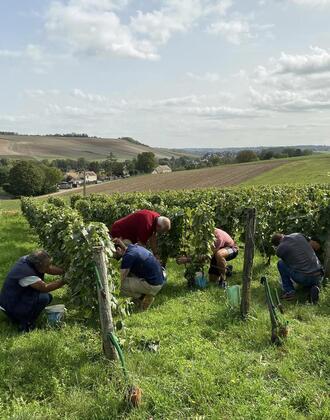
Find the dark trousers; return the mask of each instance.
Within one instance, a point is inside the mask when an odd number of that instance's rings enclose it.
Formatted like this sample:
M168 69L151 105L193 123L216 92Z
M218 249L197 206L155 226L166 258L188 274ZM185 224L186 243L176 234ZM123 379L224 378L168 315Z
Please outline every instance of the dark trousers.
M35 322L41 313L45 308L45 307L51 303L52 299L52 295L48 293L40 293L38 297L38 299L33 309L29 320L31 324L32 323L36 323Z
M314 276L308 275L291 270L281 259L278 263L278 270L281 276L283 290L287 293L293 292L295 291L293 281L296 283L306 287L311 287L315 285L320 285L321 280L321 276Z
M52 295L48 293L40 293L30 313L24 320L16 318L7 313L8 317L10 318L12 322L19 325L19 329L22 331L29 331L34 329L36 321L39 316L46 306L50 304L52 300Z

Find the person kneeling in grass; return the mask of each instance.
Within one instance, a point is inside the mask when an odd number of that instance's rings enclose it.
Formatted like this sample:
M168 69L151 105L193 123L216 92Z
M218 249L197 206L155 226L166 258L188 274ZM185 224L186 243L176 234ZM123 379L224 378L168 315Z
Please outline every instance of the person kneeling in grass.
M0 295L0 305L7 315L14 323L19 325L20 330L26 332L33 330L37 319L46 306L50 304L52 300L52 296L49 292L53 291L60 288L65 284L64 280L57 280L47 284L44 281L45 274L56 275L64 275L64 270L51 264L51 259L48 253L44 250L40 250L19 259L11 269L3 285Z
M146 310L152 303L155 297L162 288L166 280L166 274L160 263L152 253L144 247L137 244L130 244L127 246L119 239L114 240L116 249L115 258L121 260L121 295L132 298L139 305L142 310Z
M209 274L209 278L210 282L217 282L222 286L226 280L226 276L230 267L227 265L227 261L229 261L237 257L238 253L238 247L235 242L228 233L223 230L216 228L214 232L214 236L215 240L213 246L213 255L210 263ZM191 261L191 256L181 256L176 259L178 264L185 264ZM206 256L200 256L200 260L206 260Z
M315 252L319 249L319 242L310 240L300 233L294 233L289 235L285 235L281 233L275 233L272 237L271 243L276 249L276 254L280 259L278 263L278 270L280 274L284 293L281 299L288 300L295 300L295 292L294 283L310 288L310 299L312 303L317 303L319 299L320 285L322 280L323 272L322 266Z

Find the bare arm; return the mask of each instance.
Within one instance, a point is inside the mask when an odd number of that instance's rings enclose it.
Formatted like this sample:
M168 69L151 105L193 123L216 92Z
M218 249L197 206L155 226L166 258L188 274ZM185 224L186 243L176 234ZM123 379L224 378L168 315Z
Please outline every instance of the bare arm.
M42 293L48 293L52 291L56 290L64 286L65 285L65 281L61 279L62 280L57 280L50 283L45 283L45 282L41 280L31 285L32 288Z
M177 264L186 264L191 262L192 261L192 257L190 256L178 256L176 259ZM196 261L200 262L204 262L208 260L210 258L204 255L200 255L202 256L197 256L195 260Z
M309 242L314 251L314 252L318 252L320 250L321 246L319 242L314 240L310 240Z
M128 269L122 269L120 270L121 278L121 282L123 282L126 278L127 277L130 270Z
M66 272L63 269L54 265L50 265L46 272L46 274L55 275L62 275Z
M150 245L152 251L155 256L158 256L157 238L157 237L156 233L152 233L154 234L150 237L149 241Z

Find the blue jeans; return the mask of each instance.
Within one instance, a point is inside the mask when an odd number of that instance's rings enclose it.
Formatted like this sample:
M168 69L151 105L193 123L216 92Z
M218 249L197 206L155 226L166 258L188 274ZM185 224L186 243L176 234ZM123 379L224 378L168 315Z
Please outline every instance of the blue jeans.
M306 287L311 287L315 285L319 285L321 281L321 276L311 276L291 270L281 259L278 263L278 270L281 276L282 284L285 293L295 292L293 281L296 283Z

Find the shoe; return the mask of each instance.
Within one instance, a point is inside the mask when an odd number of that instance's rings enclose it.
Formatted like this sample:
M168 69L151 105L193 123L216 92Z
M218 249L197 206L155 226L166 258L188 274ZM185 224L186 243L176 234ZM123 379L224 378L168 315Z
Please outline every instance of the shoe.
M141 307L142 311L144 311L148 309L150 307L154 300L154 296L150 295L145 295L141 303Z
M219 287L225 289L227 288L227 282L223 280L220 280L218 284Z
M310 292L310 300L312 304L317 304L319 300L319 295L320 291L319 287L314 285L314 286L311 287Z
M28 323L24 323L20 324L18 328L19 332L23 333L28 333L36 329L36 324L32 322L26 322Z
M281 297L282 300L286 300L288 301L295 300L296 296L295 292L293 290L292 292L288 292L284 293Z
M231 277L233 273L233 265L227 265L226 270L226 275L227 277Z

